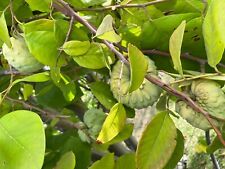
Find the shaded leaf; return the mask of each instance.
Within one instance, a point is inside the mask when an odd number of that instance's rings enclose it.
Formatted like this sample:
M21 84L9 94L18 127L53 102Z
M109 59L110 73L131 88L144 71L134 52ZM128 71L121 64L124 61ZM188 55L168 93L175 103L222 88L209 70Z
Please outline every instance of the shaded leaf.
M183 72L180 58L182 42L183 41L183 37L186 24L186 21L182 21L182 22L173 33L170 38L169 45L169 49L172 59L174 65L174 69L178 71L182 76L183 74Z
M89 85L91 89L91 90L94 95L102 105L108 109L110 109L116 104L116 100L114 98L109 85L103 82L94 82Z
M11 44L10 37L8 31L7 25L6 23L5 16L4 12L2 12L0 17L0 40L4 42L4 44L5 42L7 46L9 47L13 46Z
M44 160L45 148L45 136L44 127L42 122L40 118L37 114L30 111L23 110L19 110L10 113L4 116L0 120L0 150L1 148L0 154L1 158L0 159L0 168L9 169L41 169Z
M210 66L215 68L222 58L224 50L225 44L225 35L224 31L225 23L225 9L224 11L225 5L225 1L217 0L212 0L210 4L206 15L203 24L203 34L205 45L207 55L208 63Z
M161 112L155 116L145 129L139 142L136 154L136 159L137 165L136 163L137 168L142 169L160 169L164 167L167 163L171 157L173 153L176 146L176 142L177 132L176 128L172 120L167 112Z
M23 91L24 100L26 101L33 93L33 86L29 84L24 84L23 86L23 90L22 93Z
M102 128L97 139L97 141L101 143L105 143L111 140L120 133L120 131L124 128L126 119L126 113L124 108L122 104L120 103L116 103L111 109L106 119L103 124Z
M68 152L64 154L63 155L57 163L56 167L53 168L55 169L74 169L76 164L76 161L74 153L71 151L69 152Z
M114 154L112 153L110 153L106 155L99 160L92 164L92 166L87 169L104 169L102 168L107 169L114 169Z
M115 169L126 169L124 168L131 169L136 169L135 158L135 153L129 153L127 154L126 154L118 158L115 165Z
M143 82L145 76L148 68L148 62L147 60L141 51L136 47L131 44L129 44L128 47L128 54L130 63L131 77L129 92L132 92L136 90L140 87Z
M98 28L96 33L96 37L100 38L101 39L107 40L112 42L117 43L121 41L121 37L118 35L116 33L113 28L113 17L110 15L106 15L103 20L102 22Z

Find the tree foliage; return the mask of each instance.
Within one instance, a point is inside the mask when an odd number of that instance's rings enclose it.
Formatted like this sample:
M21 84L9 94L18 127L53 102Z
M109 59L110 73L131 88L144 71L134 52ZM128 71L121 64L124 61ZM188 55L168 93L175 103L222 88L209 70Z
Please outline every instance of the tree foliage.
M183 155L184 149L184 137L174 123L173 118L183 118L194 127L204 130L213 130L217 135L211 145L207 147L208 154L225 147L224 126L224 80L225 62L224 58L225 38L224 30L225 22L225 0L158 0L154 1L140 0L0 0L0 54L1 58L0 73L0 110L1 114L0 125L0 167L6 169L22 168L27 169L84 169L88 168L101 169L122 169L126 168L151 169L173 169ZM134 143L132 134L134 126L133 119L138 109L156 105L157 112L144 130L138 144Z

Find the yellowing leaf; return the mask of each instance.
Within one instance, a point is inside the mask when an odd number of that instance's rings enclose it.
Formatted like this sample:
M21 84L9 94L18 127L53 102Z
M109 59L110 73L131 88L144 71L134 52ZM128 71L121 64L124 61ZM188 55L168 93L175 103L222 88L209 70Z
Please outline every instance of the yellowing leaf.
M169 49L172 59L174 65L174 69L178 71L182 76L183 74L183 72L180 58L182 42L183 41L183 37L186 24L186 21L182 21L182 22L173 33L170 38L169 43Z
M131 44L129 44L128 47L128 54L130 62L131 78L129 92L131 92L137 90L143 82L145 76L148 68L148 62L147 60L141 51L136 47Z
M224 50L225 44L225 34L224 30L225 26L225 1L223 0L212 0L210 4L206 15L203 24L203 34L205 45L207 55L208 63L210 66L215 68L222 58Z
M1 40L6 43L7 46L10 47L11 47L11 43L10 38L8 31L6 22L4 12L3 12L0 17L0 40Z
M64 43L63 47L62 47L65 53L71 56L85 55L84 54L89 50L90 46L90 42L88 41L78 41L72 40L74 41L69 41L65 43Z
M126 119L126 113L124 108L122 104L120 103L116 103L111 109L106 119L103 124L102 128L97 139L98 142L105 143L111 140L120 133L120 131L124 128Z
M117 43L121 41L121 37L118 35L116 33L113 28L113 17L110 15L106 15L108 16L105 16L102 22L98 28L96 33L96 37L98 37L100 39L108 40L108 41Z
M148 125L144 131L138 145L136 156L137 168L140 169L162 169L167 163L172 155L174 151L176 146L177 130L173 122L168 113L169 112L162 112L158 114L157 114L153 119Z

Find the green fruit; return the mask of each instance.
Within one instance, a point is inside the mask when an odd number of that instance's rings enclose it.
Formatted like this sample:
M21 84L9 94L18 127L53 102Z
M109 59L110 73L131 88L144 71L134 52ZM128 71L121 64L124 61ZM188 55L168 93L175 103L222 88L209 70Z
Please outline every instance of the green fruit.
M193 126L200 129L205 130L205 131L208 130L212 128L211 126L205 117L201 114L197 112L196 112L189 106L184 102L182 101L180 101L176 103L176 112L189 123ZM217 120L212 120L214 124L214 125L219 126L219 122L215 121Z
M3 54L5 58L8 62L11 65L20 72L23 73L31 73L36 71L42 68L44 66L40 63L39 63L29 51L29 50L23 38L21 37L16 39L13 37L10 38L10 39L12 46L11 48L10 48L4 43L2 47Z
M219 84L214 81L210 80L204 80L200 79L202 80L197 80L192 82L191 89L192 92L198 104L211 115L215 117L225 119L225 95L221 88Z
M86 124L89 129L90 130L88 130L91 135L95 137L97 137L97 136L99 133L102 127L102 125L106 117L106 115L102 110L98 109L91 109L86 112L85 112L84 116L84 120L83 118L85 124Z
M130 69L119 61L114 65L111 75L111 79L110 86L111 84L111 89L115 98L120 102L132 108L136 108L138 109L147 107L151 105L158 100L159 96L160 96L161 92L160 88L145 79L139 89L136 90L130 93L128 92L130 84ZM146 59L148 59L148 73L155 75L157 74L156 69L156 67L153 61L148 58L146 56Z

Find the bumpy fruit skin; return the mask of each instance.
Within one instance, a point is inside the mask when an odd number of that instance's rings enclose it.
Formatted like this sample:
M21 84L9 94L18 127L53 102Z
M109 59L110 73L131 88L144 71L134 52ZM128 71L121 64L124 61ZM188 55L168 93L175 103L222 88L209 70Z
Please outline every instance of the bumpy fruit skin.
M102 127L104 121L106 117L106 115L102 110L98 109L91 109L86 112L85 111L84 118L84 122L87 126L88 128L88 132L95 138L96 138L100 131Z
M40 63L39 63L29 51L27 46L23 38L21 37L16 39L13 37L10 38L10 39L12 46L10 49L6 44L3 44L2 48L3 54L5 58L8 62L11 65L20 72L23 73L31 73L36 71L42 68L44 66Z
M212 128L211 126L205 117L201 114L197 112L196 112L189 106L184 102L182 101L180 101L176 103L176 112L189 123L193 126L195 127L206 131ZM219 122L215 121L217 120L212 120L214 124L214 125L219 126Z
M130 69L119 61L114 65L111 75L111 79L110 83L111 89L115 98L120 102L128 106L128 107L140 109L144 108L154 104L153 103L157 101L161 93L161 89L155 85L145 79L139 89L136 90L130 93L128 92L130 83ZM148 69L147 71L153 75L157 75L156 68L156 67L153 61L148 58L146 56L146 59L148 59Z
M203 79L194 81L193 82L191 86L191 90L195 97L195 98L200 106L204 109L210 114L215 117L225 119L225 95L221 88L220 89L220 85L214 81L210 80L201 80Z

